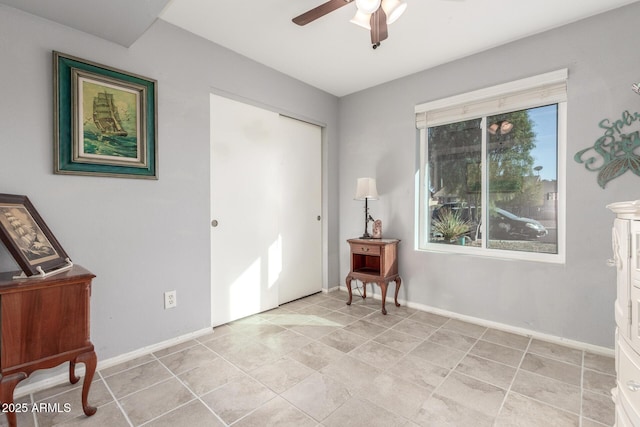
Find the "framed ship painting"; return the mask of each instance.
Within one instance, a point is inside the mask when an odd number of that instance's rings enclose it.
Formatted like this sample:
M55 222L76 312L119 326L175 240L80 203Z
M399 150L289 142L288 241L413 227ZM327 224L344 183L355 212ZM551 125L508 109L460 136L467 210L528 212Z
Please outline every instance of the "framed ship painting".
M157 179L157 81L53 51L54 80L54 173L67 174Z
M23 271L26 276L41 274L56 270L68 264L68 256L42 219L28 198L22 195L0 194L0 238Z

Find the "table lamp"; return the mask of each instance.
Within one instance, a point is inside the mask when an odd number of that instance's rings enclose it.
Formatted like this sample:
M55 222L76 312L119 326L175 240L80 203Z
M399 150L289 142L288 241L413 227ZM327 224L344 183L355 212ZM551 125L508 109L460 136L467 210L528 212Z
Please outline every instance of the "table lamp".
M378 200L378 194L376 186L376 180L373 178L366 177L364 178L357 178L357 187L356 191L355 200L365 200L365 216L364 233L360 238L367 239L371 239L372 237L368 232L368 222L374 219L369 215L368 204L368 199L374 200Z

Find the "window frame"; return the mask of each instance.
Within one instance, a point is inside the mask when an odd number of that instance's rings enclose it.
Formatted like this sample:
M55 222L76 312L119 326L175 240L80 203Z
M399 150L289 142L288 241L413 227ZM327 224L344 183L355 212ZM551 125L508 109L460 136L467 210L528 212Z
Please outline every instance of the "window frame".
M418 163L415 179L415 224L414 249L418 251L468 255L491 258L543 262L564 264L566 260L566 159L567 137L567 93L568 69L563 69L421 104L415 106L418 143ZM430 217L428 190L429 171L427 159L428 151L428 128L473 119L481 119L482 133L486 134L486 117L493 115L538 107L557 103L557 212L557 253L553 254L488 248L485 240L482 247L472 247L429 242L428 234ZM488 184L486 139L483 134L481 151L482 189L482 217L487 218L487 190ZM483 221L482 228L483 236L487 236L487 221Z

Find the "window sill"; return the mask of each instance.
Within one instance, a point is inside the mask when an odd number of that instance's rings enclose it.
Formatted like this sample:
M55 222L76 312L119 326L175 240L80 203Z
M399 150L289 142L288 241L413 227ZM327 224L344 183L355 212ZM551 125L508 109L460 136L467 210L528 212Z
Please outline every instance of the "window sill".
M465 246L457 244L428 243L421 247L415 249L420 252L458 255L514 261L540 262L558 264L565 264L565 259L564 254L560 253L537 253L496 249L492 249L470 246Z

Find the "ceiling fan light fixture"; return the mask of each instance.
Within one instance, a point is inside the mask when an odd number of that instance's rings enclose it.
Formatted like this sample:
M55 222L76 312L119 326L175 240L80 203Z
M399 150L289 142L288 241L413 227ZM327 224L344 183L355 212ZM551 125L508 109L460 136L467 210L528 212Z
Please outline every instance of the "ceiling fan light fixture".
M381 1L382 0L355 0L356 5L359 11L360 11L365 14L371 14L375 12L380 7Z
M407 7L407 3L402 0L382 0L382 7L384 11L387 16L387 24L391 24L394 22L403 14Z
M506 120L502 120L497 122L492 123L488 128L488 132L493 135L505 135L511 132L514 126L515 125Z
M358 9L356 12L354 16L350 21L350 22L368 30L370 30L371 29L370 24L370 14L367 14L362 12Z

